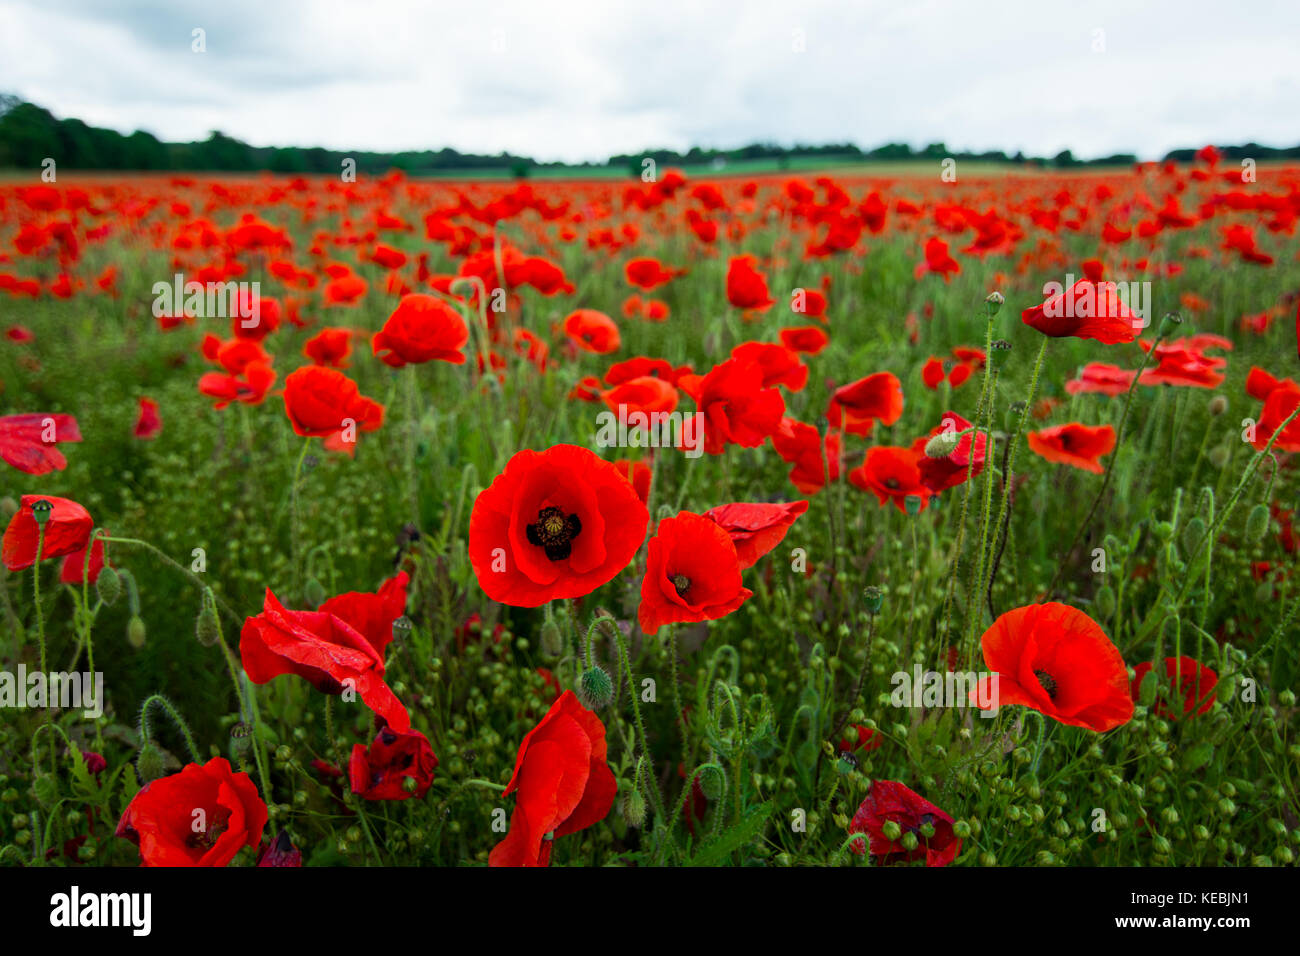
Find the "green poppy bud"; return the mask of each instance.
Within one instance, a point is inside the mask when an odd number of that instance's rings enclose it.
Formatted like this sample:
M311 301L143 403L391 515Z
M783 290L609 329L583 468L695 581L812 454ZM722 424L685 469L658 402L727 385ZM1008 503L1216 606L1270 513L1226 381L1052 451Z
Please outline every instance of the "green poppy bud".
M121 578L115 570L107 565L103 565L95 584L98 597L106 605L112 605L120 597L122 589Z
M151 782L163 776L165 771L163 752L150 741L146 741L139 751L136 764L137 774L142 784Z
M610 675L598 665L594 665L582 673L580 680L579 695L584 705L589 709L594 710L604 708L613 700L613 685Z
M1116 607L1116 596L1114 590L1107 584L1103 584L1097 591L1094 597L1094 606L1100 619L1107 620L1114 614Z
M1261 503L1255 505L1250 512L1245 525L1244 536L1246 540L1253 543L1261 540L1267 532L1270 520L1267 506Z
M646 813L646 801L638 789L634 787L625 794L622 803L622 813L628 825L635 828L639 828L644 824Z
M137 614L129 619L127 630L127 635L128 643L134 648L139 649L144 646L146 639L146 628L142 619Z
M201 610L196 620L195 631L197 641L201 646L212 647L218 642L220 631L219 623L215 609L206 604Z

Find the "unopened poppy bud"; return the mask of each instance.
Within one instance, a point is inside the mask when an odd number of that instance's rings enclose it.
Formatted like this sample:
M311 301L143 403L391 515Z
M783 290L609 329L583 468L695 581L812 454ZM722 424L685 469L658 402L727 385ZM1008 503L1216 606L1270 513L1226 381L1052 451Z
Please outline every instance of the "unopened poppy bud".
M553 659L558 657L564 652L564 639L559 626L554 619L550 618L543 622L540 635L540 642L542 653L549 658Z
M613 687L611 677L604 669L597 665L594 665L582 673L580 680L580 697L587 708L593 710L604 708L613 700Z
M644 824L646 813L646 802L638 789L634 787L624 797L622 804L622 813L628 825L635 828L639 828Z
M1162 318L1159 330L1159 337L1164 338L1172 336L1177 332L1179 327L1183 322L1181 315L1177 313L1168 313Z
M201 610L196 620L195 631L196 639L201 646L212 647L217 643L220 632L219 623L215 609L206 604Z
M129 619L127 630L127 635L128 643L134 648L139 649L144 646L146 639L146 628L142 619L137 614Z
M726 787L726 776L720 767L710 764L701 768L698 775L698 780L701 790L709 801L716 801L724 795Z
M896 821L890 820L884 823L882 827L882 832L890 841L896 841L902 836L902 830L900 825Z
M1145 674L1139 688L1139 702L1149 709L1155 702L1158 692L1158 678L1155 671L1151 670Z
M139 751L136 764L137 774L142 783L148 783L163 776L165 771L164 758L160 749L150 741L146 741Z
M120 597L122 589L121 579L117 572L108 565L104 565L101 570L95 582L98 597L106 605L112 605Z
M1207 459L1213 467L1221 470L1226 464L1229 456L1229 452L1227 448L1221 445L1215 445L1207 454Z
M1210 415L1216 417L1220 416L1226 412L1228 407L1228 399L1222 395L1215 395L1209 403L1208 410Z
M42 527L47 523L52 511L52 505L47 501L42 499L34 502L31 506L32 513L37 525Z
M39 803L47 809L52 808L59 800L59 791L57 777L50 773L41 773L36 776L32 789Z
M1173 536L1175 530L1173 524L1167 521L1161 521L1154 526L1154 532L1159 539L1163 542L1168 542Z
M1261 503L1255 505L1250 512L1245 525L1244 536L1248 542L1257 542L1263 538L1267 531L1270 519L1267 507Z
M914 850L918 847L919 843L916 833L912 831L908 831L902 838L902 845L908 850Z
M314 608L318 608L326 599L326 595L323 587L317 579L313 578L309 578L304 588L304 598L307 604Z
M873 586L866 586L863 591L864 606L868 613L874 615L880 612L883 602L883 593L879 587Z
M998 291L993 291L985 298L987 313L990 316L996 315L1005 301L1004 295Z
M934 436L925 444L924 451L926 457L932 459L940 459L945 458L952 454L957 448L965 431L960 432L945 430Z
M1182 543L1185 550L1190 554L1204 539L1206 528L1204 520L1199 516L1193 516L1184 527L1182 538Z
M403 778L401 786L404 791L409 794L415 793L419 785L418 781L413 777L408 776L408 777Z
M1094 598L1094 606L1100 619L1107 620L1114 614L1116 607L1116 594L1109 585L1102 585L1097 591Z

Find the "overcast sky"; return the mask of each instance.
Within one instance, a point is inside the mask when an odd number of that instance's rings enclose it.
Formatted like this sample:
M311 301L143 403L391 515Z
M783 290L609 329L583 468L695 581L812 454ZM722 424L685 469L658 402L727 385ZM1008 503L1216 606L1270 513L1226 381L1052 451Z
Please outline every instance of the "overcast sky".
M1300 0L1065 2L1061 0L810 0L806 2L679 0L463 0L453 3L406 0L225 0L204 4L175 0L0 0L0 86L56 113L127 132L141 127L168 141L203 139L215 128L256 145L293 145L380 150L452 147L463 152L516 152L547 160L599 159L652 147L732 147L754 142L946 143L953 150L1003 149L1047 156L1069 147L1081 158L1130 151L1150 159L1173 147L1254 141L1269 145L1300 144ZM205 30L206 53L192 52L195 28Z

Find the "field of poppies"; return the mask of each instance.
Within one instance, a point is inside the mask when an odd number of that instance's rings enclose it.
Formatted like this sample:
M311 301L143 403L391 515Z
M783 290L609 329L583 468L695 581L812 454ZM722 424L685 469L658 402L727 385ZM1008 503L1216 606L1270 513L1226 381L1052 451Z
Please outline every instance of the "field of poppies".
M1189 165L1147 163L1117 171L892 172L886 167L702 180L666 169L623 181L472 182L259 176L10 177L0 183L0 862L11 865L973 866L1292 865L1300 848L1296 538L1300 168L1228 162L1209 146Z

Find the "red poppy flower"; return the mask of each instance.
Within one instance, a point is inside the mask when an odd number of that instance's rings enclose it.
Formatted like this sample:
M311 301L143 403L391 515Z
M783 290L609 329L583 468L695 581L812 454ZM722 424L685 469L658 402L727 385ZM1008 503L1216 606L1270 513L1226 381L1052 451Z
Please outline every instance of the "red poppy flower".
M716 366L705 376L685 375L678 383L695 401L704 418L704 450L710 454L721 454L729 442L744 447L758 447L778 428L785 409L784 400L778 391L763 386L763 369L756 361L732 358Z
M913 446L913 450L922 450L922 455L917 464L922 483L933 493L937 494L981 474L986 460L987 435L979 431L973 431L961 436L951 453L933 459L924 453L929 442L928 438L919 439ZM946 433L953 434L964 432L972 427L970 422L954 412L949 411L944 414L941 424L930 432L930 438ZM972 447L974 452L972 464Z
M879 372L839 388L832 394L827 414L831 426L851 434L869 435L877 419L887 426L893 425L902 415L904 400L901 383L892 372Z
M29 413L0 417L0 458L13 467L28 474L41 475L66 468L66 457L55 447L57 442L80 442L82 438L76 418L69 414Z
M87 510L73 500L47 495L23 495L19 509L10 520L0 545L0 555L6 568L11 571L23 570L37 563L38 542L42 561L84 551L93 527L93 521ZM51 506L42 532L37 522L34 509L38 502Z
M736 611L753 593L742 586L740 558L727 530L708 518L689 512L681 512L677 516L662 519L649 543L645 576L642 583L638 621L643 632L652 636L661 626L675 622L695 622L718 619Z
M393 622L405 613L409 575L404 571L399 571L397 575L385 580L376 593L360 592L348 592L329 598L318 607L319 611L333 614L350 625L361 634L379 655L381 661L385 659L386 648L393 638Z
M1076 423L1069 423L1029 433L1026 438L1030 449L1050 462L1068 465L1095 473L1102 473L1104 469L1099 461L1101 456L1109 454L1115 447L1116 437L1114 427L1107 425L1094 427Z
M743 309L765 309L771 306L774 301L769 293L766 277L755 268L756 258L752 255L735 256L730 260L726 280L726 289L728 301L735 307Z
M1177 678L1177 688L1183 699L1182 714L1175 714L1167 704L1163 684L1153 707L1153 712L1164 719L1178 719L1192 714L1203 715L1213 707L1218 676L1214 670L1198 663L1195 659L1185 655L1180 657L1167 657L1164 661L1165 674L1172 685ZM1135 667L1135 675L1131 684L1131 694L1133 701L1138 702L1143 678L1153 669L1151 662L1145 661Z
M847 832L867 834L870 852L876 865L887 865L924 859L927 867L940 867L951 863L961 851L962 840L954 834L952 817L902 784L894 781L871 781L869 792L852 819ZM884 826L890 822L897 824L901 831L896 841L885 834ZM918 842L911 851L903 844L903 836L912 833ZM849 845L853 852L860 855L866 852L858 840ZM933 833L927 836L926 827L933 827Z
M214 408L219 411L236 401L250 405L258 405L263 401L276 380L277 374L268 364L259 360L249 362L240 372L232 374L210 372L201 376L198 385L200 393L215 399Z
M1105 344L1130 343L1140 335L1145 324L1144 320L1129 309L1120 298L1114 283L1105 282L1097 283L1081 278L1075 285L1022 312L1022 322L1050 337L1071 337L1097 340Z
M924 510L933 491L923 483L920 465L925 456L920 449L891 446L874 446L867 451L862 465L850 471L848 475L849 481L857 487L873 493L882 506L891 501L901 511L906 511L906 499L913 496L920 499L920 509Z
M420 731L410 730L401 734L384 725L379 731L369 747L359 744L353 746L349 764L349 776L352 792L368 800L401 800L423 797L433 782L438 760L427 738ZM407 780L414 781L408 790Z
M1064 724L1104 732L1129 722L1134 712L1126 666L1118 650L1097 623L1080 610L1055 602L1018 607L1001 615L981 638L985 665L995 676L981 678L980 686L970 692L970 701L993 700L998 707L1020 705L1032 708Z
M715 522L728 533L736 550L742 570L753 566L759 558L771 551L784 537L796 519L807 510L808 502L803 500L786 503L738 503L722 505L709 509L703 516Z
M162 431L162 423L156 401L146 397L140 397L137 419L133 428L133 434L136 439L145 440L150 440L156 437Z
M808 326L782 329L779 334L782 344L792 351L809 354L819 354L829 343L829 337L823 330L816 326Z
M784 386L792 391L802 390L807 382L809 368L801 362L795 352L785 346L772 343L746 342L732 349L732 357L744 361L751 360L756 362L763 371L762 387Z
M937 237L928 239L924 248L924 261L916 266L914 270L914 278L920 278L925 275L931 273L942 275L945 282L950 281L952 275L960 273L961 269L960 263L951 256L947 242Z
M468 551L479 584L490 599L514 606L534 607L555 599L584 596L609 581L628 565L643 540L650 515L621 471L584 448L561 443L542 452L523 450L512 457L501 474L476 499L470 520Z
M647 291L651 290L671 280L678 273L671 269L665 268L659 260L649 257L632 259L625 265L625 276L628 283Z
M600 354L608 354L618 350L621 343L618 327L610 317L594 309L577 309L567 316L564 323L565 333L574 344L583 350Z
M924 365L922 369L922 382L928 388L935 390L944 380L945 374L943 361L937 357L931 356Z
M414 293L403 297L382 328L372 339L372 351L385 364L395 368L435 361L463 364L467 358L461 351L468 342L469 330L460 313L441 299L428 294Z
M234 772L226 758L214 757L202 765L191 763L179 772L154 780L138 791L126 808L115 833L137 844L143 866L187 867L198 866L222 867L228 864L243 847L258 847L268 816L267 809L248 773Z
M342 433L354 442L356 431L373 432L383 424L384 406L360 394L357 384L337 369L315 366L304 366L289 374L285 381L284 398L286 413L296 434L308 437L327 437Z
M240 634L240 655L244 669L253 683L263 684L278 676L289 674L300 676L321 692L336 695L352 691L377 715L396 731L403 732L410 728L409 715L383 679L385 670L383 657L352 622L326 611L292 611L285 608L267 588L262 613L247 618Z
M1093 362L1083 367L1078 378L1064 383L1067 394L1096 393L1112 396L1123 394L1131 388L1136 371L1126 371L1115 365Z
M617 792L617 781L608 765L605 727L597 716L583 707L571 690L566 690L520 744L513 775L502 795L517 794L508 834L490 853L489 866L548 866L554 839L585 829L607 817Z
M654 376L644 376L621 382L613 388L602 392L601 397L610 410L621 415L625 419L633 413L638 412L648 416L657 413L672 413L680 400L678 390L669 382Z
M839 432L827 432L824 439L814 426L783 416L777 429L772 435L773 447L786 462L794 465L789 475L790 482L803 494L814 494L821 490L828 477L832 481L839 480L841 469L842 438Z
M348 367L352 344L352 330L347 328L324 328L304 344L303 354L316 365L344 369Z
M1252 445L1258 450L1263 450L1300 403L1300 386L1287 380L1269 391L1255 429L1255 435ZM1279 434L1273 445L1274 450L1300 453L1300 415Z
M84 577L88 578L88 583L95 584L102 570L106 565L106 546L102 537L96 535L90 550L90 561L87 575L86 554L86 547L84 546L64 558L60 574L61 583L80 586Z

